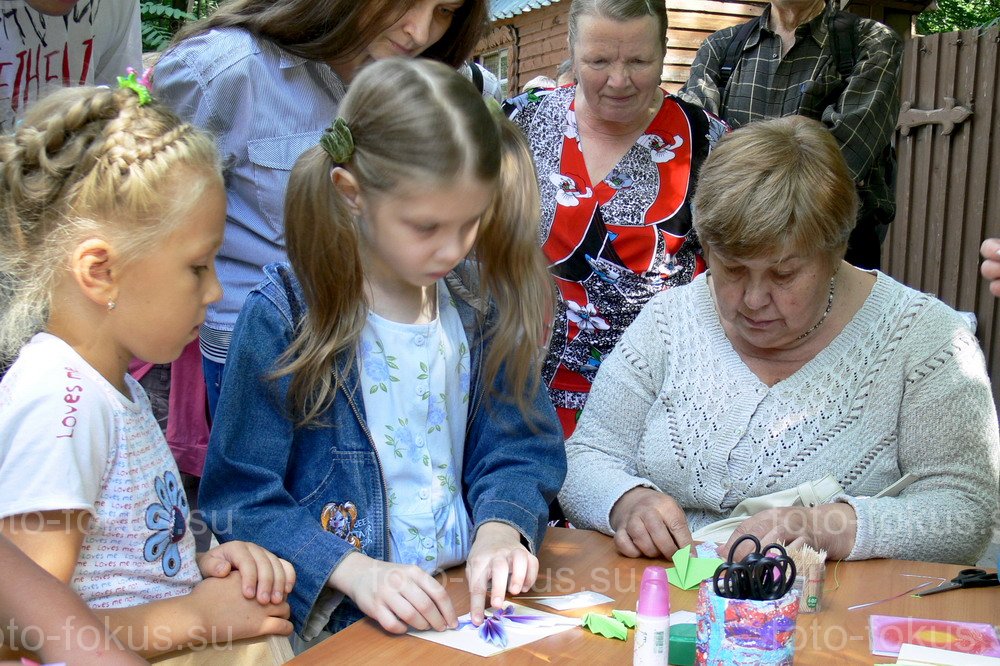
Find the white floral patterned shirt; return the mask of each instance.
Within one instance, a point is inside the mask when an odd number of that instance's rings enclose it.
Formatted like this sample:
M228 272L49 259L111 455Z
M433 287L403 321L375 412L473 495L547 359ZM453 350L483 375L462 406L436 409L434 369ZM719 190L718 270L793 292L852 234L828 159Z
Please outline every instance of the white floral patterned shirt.
M462 469L470 385L470 357L467 339L458 312L443 280L438 283L438 318L427 324L406 324L390 321L370 312L360 339L358 356L367 422L382 464L389 498L390 556L393 562L417 565L430 573L464 562L470 549L471 524L461 491Z

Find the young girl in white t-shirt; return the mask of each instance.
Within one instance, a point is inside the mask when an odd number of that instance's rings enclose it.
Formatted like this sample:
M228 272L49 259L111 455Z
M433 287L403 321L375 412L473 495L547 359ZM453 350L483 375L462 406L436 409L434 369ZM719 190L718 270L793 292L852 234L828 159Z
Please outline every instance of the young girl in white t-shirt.
M68 583L105 619L119 640L145 658L181 647L291 631L285 597L295 581L291 565L256 545L232 541L197 558L188 525L189 509L175 464L143 392L126 371L132 357L159 363L170 362L196 336L207 306L222 295L212 263L222 241L226 202L213 140L150 100L146 88L131 74L120 89L86 88L60 90L37 104L14 134L0 138L0 364L14 360L0 386L0 532L51 574Z

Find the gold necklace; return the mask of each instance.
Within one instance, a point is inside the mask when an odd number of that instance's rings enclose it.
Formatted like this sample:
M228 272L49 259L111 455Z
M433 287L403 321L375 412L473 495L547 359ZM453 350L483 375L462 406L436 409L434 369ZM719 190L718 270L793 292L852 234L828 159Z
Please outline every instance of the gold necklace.
M808 330L796 338L796 342L807 337L823 324L826 319L831 312L834 299L836 280L836 272L833 277L831 277L826 308L820 319Z

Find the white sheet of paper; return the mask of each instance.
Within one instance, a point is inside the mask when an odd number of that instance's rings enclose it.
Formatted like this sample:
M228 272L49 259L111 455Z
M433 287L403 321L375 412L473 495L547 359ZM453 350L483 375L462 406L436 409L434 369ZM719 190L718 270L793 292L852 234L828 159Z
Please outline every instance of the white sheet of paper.
M701 558L716 558L725 560L727 556L720 554L719 550L725 544L721 544L711 541L707 541L696 545L693 549L692 555Z
M579 619L569 618L514 604L509 604L517 615L545 616L547 621L530 624L523 624L507 621L503 623L508 639L507 647L499 647L485 641L480 636L478 627L470 626L455 630L447 630L443 632L409 630L409 635L484 657L492 656L562 632L580 626ZM468 620L471 616L467 614L459 617L459 621Z
M677 611L671 613L669 620L671 626L682 624L697 624L697 617L696 613L689 611Z
M1000 658L966 654L952 651L909 644L903 644L898 655L897 662L912 662L923 664L946 666L1000 666Z
M602 594L592 591L585 590L574 593L560 596L542 597L535 598L536 603L547 606L559 611L595 606L607 603L612 602L612 598Z

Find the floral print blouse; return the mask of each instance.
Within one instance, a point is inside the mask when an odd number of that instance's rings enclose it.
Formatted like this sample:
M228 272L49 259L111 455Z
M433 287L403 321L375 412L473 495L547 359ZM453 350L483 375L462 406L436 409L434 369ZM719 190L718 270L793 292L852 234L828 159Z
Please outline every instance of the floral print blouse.
M381 461L388 494L391 561L416 565L431 573L464 562L470 549L471 523L461 491L462 469L470 387L470 356L466 335L454 302L443 280L437 283L438 317L428 324L406 324L390 321L370 312L359 342L358 357L367 423Z
M664 92L662 105L647 129L603 180L591 182L584 160L575 112L575 85L550 90L532 91L508 102L506 110L527 136L534 156L541 193L541 242L560 294L553 335L543 373L567 435L571 433L600 364L648 300L662 289L688 283L704 269L700 248L692 228L690 201L694 191L695 177L711 146L728 129L721 120L697 107Z

